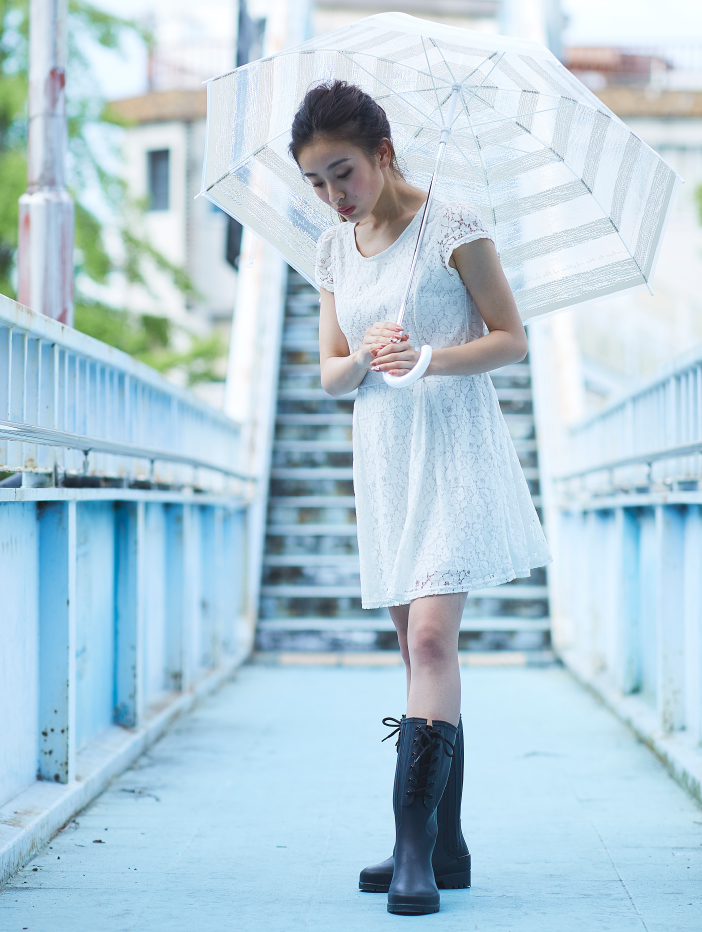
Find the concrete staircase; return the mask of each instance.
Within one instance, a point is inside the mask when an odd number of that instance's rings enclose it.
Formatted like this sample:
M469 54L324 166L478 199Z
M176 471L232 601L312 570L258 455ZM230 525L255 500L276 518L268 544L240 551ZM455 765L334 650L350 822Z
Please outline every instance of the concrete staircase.
M257 646L259 650L362 650L394 647L397 639L387 610L361 611L352 475L351 425L354 393L333 400L321 388L319 380L318 329L318 294L296 272L289 270L275 435L270 482L268 519ZM469 650L519 650L539 653L550 647L547 588L544 570L538 569L527 579L470 593L461 625L460 647ZM537 508L540 504L538 461L533 414L529 363L502 368L491 375Z

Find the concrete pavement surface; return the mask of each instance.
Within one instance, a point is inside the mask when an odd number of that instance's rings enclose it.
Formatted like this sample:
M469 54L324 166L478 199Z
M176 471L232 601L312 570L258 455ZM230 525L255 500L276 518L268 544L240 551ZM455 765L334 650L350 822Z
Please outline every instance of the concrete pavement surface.
M630 732L560 668L468 668L463 670L467 770L463 809L464 829L473 857L473 890L441 891L441 913L422 918L388 915L385 895L358 892L358 870L391 854L393 838L391 802L395 752L379 719L403 712L404 673L398 668L271 667L251 665L182 720L0 891L0 932L319 932L372 932L418 926L449 932L684 932L702 929L702 811Z

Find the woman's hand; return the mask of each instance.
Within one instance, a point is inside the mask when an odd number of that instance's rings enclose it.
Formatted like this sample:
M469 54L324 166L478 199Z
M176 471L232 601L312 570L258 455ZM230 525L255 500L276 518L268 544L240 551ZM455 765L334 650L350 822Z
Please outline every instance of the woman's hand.
M377 322L365 332L363 343L359 350L359 362L368 367L374 367L375 356L389 346L392 350L393 345L400 344L406 336L402 327L395 323L387 322Z
M401 342L386 345L376 352L374 361L371 367L372 371L386 372L393 376L400 376L404 375L415 366L421 353L413 347L408 338L407 334L403 333Z

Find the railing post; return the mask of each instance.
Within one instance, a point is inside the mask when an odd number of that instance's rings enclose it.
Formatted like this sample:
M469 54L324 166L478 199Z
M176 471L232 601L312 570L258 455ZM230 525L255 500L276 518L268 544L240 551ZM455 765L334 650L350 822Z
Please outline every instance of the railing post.
M684 595L685 609L685 659L685 727L696 741L702 740L702 506L697 505L688 507L685 531L685 591Z
M685 672L684 653L685 620L684 615L684 536L685 526L684 515L679 507L658 505L656 511L657 561L658 566L657 611L658 666L657 677L657 705L663 731L670 731L682 729L685 723L684 694L684 676Z
M614 643L613 673L614 685L623 694L633 693L640 688L641 678L639 646L640 642L640 566L639 525L636 514L630 509L618 508L615 513L614 535L615 539L615 558L614 577L616 581L616 592L613 621L615 626Z
M19 202L18 295L20 303L71 326L73 322L73 268L74 206L65 184L65 161L67 141L65 91L65 71L67 55L67 0L30 0L28 171L28 189Z
M183 653L183 690L189 689L196 678L201 662L201 569L202 560L201 553L200 507L196 505L184 505L184 544L183 548L184 562L183 625L182 631Z
M38 778L65 784L75 779L76 601L76 502L46 502L37 504L39 523L39 747Z
M143 711L143 592L144 502L120 502L116 503L115 533L115 721L124 726L135 727L139 724Z
M217 629L217 570L218 551L216 509L212 507L200 507L200 525L199 542L201 566L201 581L200 600L201 638L200 659L204 667L215 667L218 658Z
M166 688L179 691L185 688L184 676L186 651L184 638L185 610L185 580L187 571L184 560L184 505L170 504L166 506L166 552L165 565L166 569L165 590L166 625L166 669L165 682Z

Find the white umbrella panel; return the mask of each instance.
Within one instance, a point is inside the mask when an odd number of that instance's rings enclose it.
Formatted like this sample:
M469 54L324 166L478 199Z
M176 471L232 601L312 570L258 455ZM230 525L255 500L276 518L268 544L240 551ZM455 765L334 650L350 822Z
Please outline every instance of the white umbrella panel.
M428 190L451 100L456 104L447 145L434 184L435 199L473 205L493 231L499 256L523 319L650 282L678 179L674 171L563 66L547 49L533 42L467 31L394 12L370 17L276 55L252 63L208 82L207 147L201 193L277 248L288 262L314 284L315 245L321 233L339 219L320 201L287 152L293 117L308 88L321 81L337 78L359 85L383 106L390 121L395 145L410 182Z

